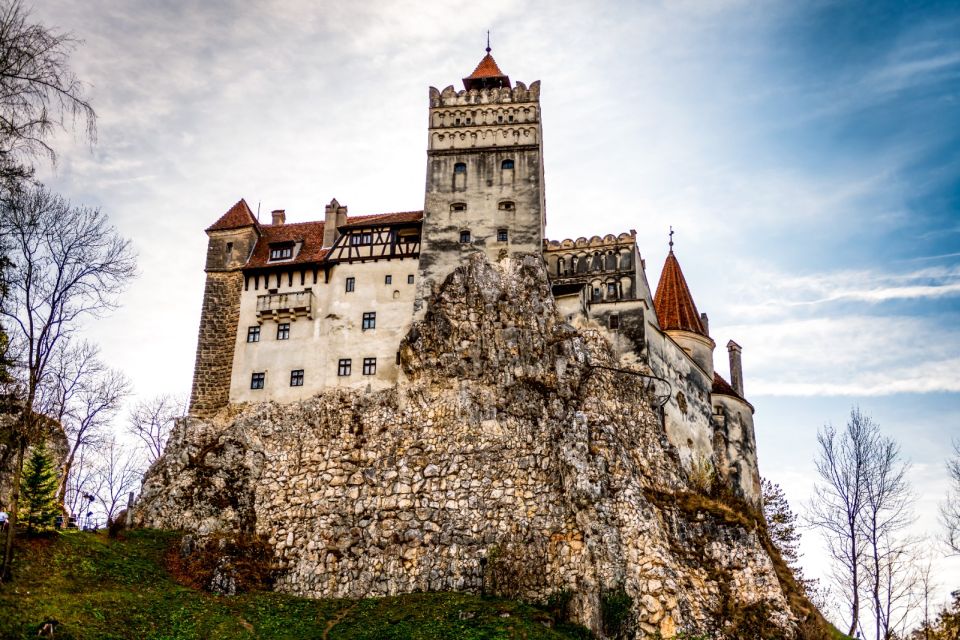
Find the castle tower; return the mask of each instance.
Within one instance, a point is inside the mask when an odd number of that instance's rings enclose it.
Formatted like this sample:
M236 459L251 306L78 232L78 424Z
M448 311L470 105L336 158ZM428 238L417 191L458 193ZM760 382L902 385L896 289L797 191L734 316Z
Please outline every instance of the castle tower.
M673 242L671 236L670 249L663 268L654 299L654 304L660 326L705 372L709 381L714 376L713 354L715 343L708 335L706 314L699 314L677 259L673 251Z
M539 97L540 84L537 80L528 88L519 81L511 88L509 77L500 70L487 47L487 53L470 76L463 79L464 90L457 92L452 85L439 92L434 86L429 89L429 125L425 205L416 299L414 309L417 319L425 312L423 301L437 285L472 253L482 250L492 262L517 253L542 251L545 222L541 127Z
M247 261L260 235L259 225L245 201L241 200L205 231L209 238L205 270L206 276L190 405L190 414L199 416L210 415L228 403L243 284L242 268Z

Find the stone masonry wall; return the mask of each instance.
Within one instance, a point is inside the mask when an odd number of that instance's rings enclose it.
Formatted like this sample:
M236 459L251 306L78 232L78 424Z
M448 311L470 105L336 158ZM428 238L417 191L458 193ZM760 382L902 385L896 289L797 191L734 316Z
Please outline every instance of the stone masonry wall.
M418 590L474 590L541 601L562 590L572 591L575 618L601 634L601 604L607 594L623 590L632 598L635 638L723 630L731 607L761 606L786 639L794 636L794 618L752 520L727 509L700 505L689 487L679 458L639 378L594 365L617 367L616 353L597 332L578 332L558 315L539 255L508 259L492 266L480 253L446 279L400 347L404 375L395 389L369 393L337 391L292 404L231 405L209 419L189 418L178 424L163 456L148 472L134 518L140 525L185 529L203 535L218 531L255 532L269 539L281 568L277 590L314 597L366 597Z
M207 273L202 306L193 382L190 401L190 414L198 416L209 416L228 404L230 385L238 322L240 297L243 284L242 271L211 272Z

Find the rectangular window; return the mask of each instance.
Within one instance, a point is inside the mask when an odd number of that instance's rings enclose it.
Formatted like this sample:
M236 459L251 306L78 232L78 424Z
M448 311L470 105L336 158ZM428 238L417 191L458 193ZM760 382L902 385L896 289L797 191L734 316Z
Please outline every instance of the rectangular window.
M363 375L375 375L376 373L377 358L363 358Z
M304 378L304 370L300 369L301 370L292 370L290 378L290 386L303 386Z
M351 374L352 363L351 359L339 359L338 364L338 376L350 376Z
M292 258L293 246L280 246L278 247L271 247L270 252L270 260L280 260Z
M385 278L385 284L388 285L392 284L392 275L386 275Z
M260 340L260 331L261 329L259 325L257 325L248 327L247 340L248 343L259 342Z
M464 230L460 232L460 243L465 244L471 242L471 235L469 230Z
M498 229L497 234L497 240L500 242L508 242L508 229Z
M409 274L407 277L407 284L414 284L414 276L413 274Z
M360 233L356 233L351 235L350 240L350 244L354 246L368 245L372 244L372 232L362 232Z
M611 314L608 320L610 330L611 329L619 329L619 319L620 319L618 314Z
M355 277L346 277L346 285L345 292L353 292L355 289Z
M376 312L364 312L362 318L362 330L375 329L376 323Z
M265 381L265 372L256 372L252 374L250 389L263 389Z
M290 323L279 323L277 330L277 340L285 340L289 339L290 331Z

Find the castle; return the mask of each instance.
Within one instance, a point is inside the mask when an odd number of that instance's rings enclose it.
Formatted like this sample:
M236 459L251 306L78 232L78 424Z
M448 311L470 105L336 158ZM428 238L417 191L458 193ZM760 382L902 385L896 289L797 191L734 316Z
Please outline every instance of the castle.
M635 232L547 241L539 83L514 83L499 69L488 48L485 56L460 90L430 88L426 191L423 211L351 216L335 198L326 206L324 220L287 225L284 210L273 211L271 224L260 224L243 199L207 228L206 280L190 409L193 416L209 416L229 403L302 400L334 387L377 391L402 383L400 345L413 323L429 312L425 303L449 273L479 251L492 263L538 253L544 260L557 306L567 322L578 329L596 331L615 347L622 371L639 373L660 394L664 430L689 470L707 460L736 493L757 504L760 493L753 424L753 408L744 396L739 344L729 341L730 384L716 372L707 315L699 313L671 245L655 294L651 293Z

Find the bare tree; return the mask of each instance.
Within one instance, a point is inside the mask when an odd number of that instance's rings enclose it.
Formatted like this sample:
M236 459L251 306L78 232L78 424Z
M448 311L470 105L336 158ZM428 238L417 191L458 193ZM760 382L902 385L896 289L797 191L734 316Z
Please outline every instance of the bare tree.
M70 68L68 59L77 42L67 34L58 32L32 22L29 12L18 0L3 0L0 4L0 175L8 184L31 176L33 172L29 159L38 155L45 155L53 162L57 156L48 141L55 131L81 120L83 129L92 142L96 136L96 115L85 95L85 88Z
M63 462L57 496L62 507L65 503L67 486L78 454L82 449L99 445L104 439L104 429L119 409L122 402L129 394L130 386L125 375L120 371L107 367L99 357L99 348L86 341L74 345L65 339L51 361L51 374L42 386L38 403L41 408L41 413L54 418L62 425L68 442L67 454Z
M82 516L80 507L83 495L97 495L102 491L99 483L101 479L97 463L97 455L95 451L85 447L80 449L76 458L73 472L68 480L67 490L64 504L68 511L76 517Z
M97 316L116 306L118 295L135 273L135 258L128 241L119 236L99 209L72 206L64 199L51 193L40 185L16 191L0 202L0 232L10 243L9 293L6 307L0 307L0 317L7 321L12 339L17 342L19 359L14 369L23 390L25 408L18 429L18 452L14 470L14 488L11 498L10 518L4 556L3 576L9 572L19 495L19 479L23 464L23 454L39 423L38 393L50 378L52 359L85 317Z
M146 447L146 453L149 465L154 463L162 454L175 420L186 415L186 402L182 399L165 393L151 399L138 402L130 412L128 431L142 440Z
M818 433L819 450L815 462L820 479L815 488L814 498L807 511L808 522L822 530L828 544L828 549L835 564L834 579L840 589L848 598L850 620L848 635L852 636L860 626L860 594L864 577L861 572L864 549L861 522L866 502L866 479L870 456L878 437L878 427L855 407L845 428L841 434L830 424Z
M960 554L960 440L953 440L954 456L947 461L947 468L950 478L950 487L940 509L941 520L945 528L944 541L952 554Z
M865 572L869 582L869 593L874 621L875 639L886 638L894 628L895 609L910 592L902 590L909 582L913 566L909 556L909 543L898 538L898 534L909 524L911 516L909 505L912 495L906 476L909 465L902 460L899 445L893 440L877 433L868 438L865 449L866 453L863 478L864 498L860 522L866 553L864 560Z
M99 491L96 495L103 505L108 522L112 522L114 517L118 512L118 507L125 503L128 493L135 489L142 476L143 463L136 450L125 447L119 443L115 437L111 437L102 448L102 455L98 470L98 481Z
M928 551L921 556L917 558L917 569L916 573L918 586L919 605L922 609L922 622L919 630L924 640L932 640L931 599L939 586L937 582L932 559Z

